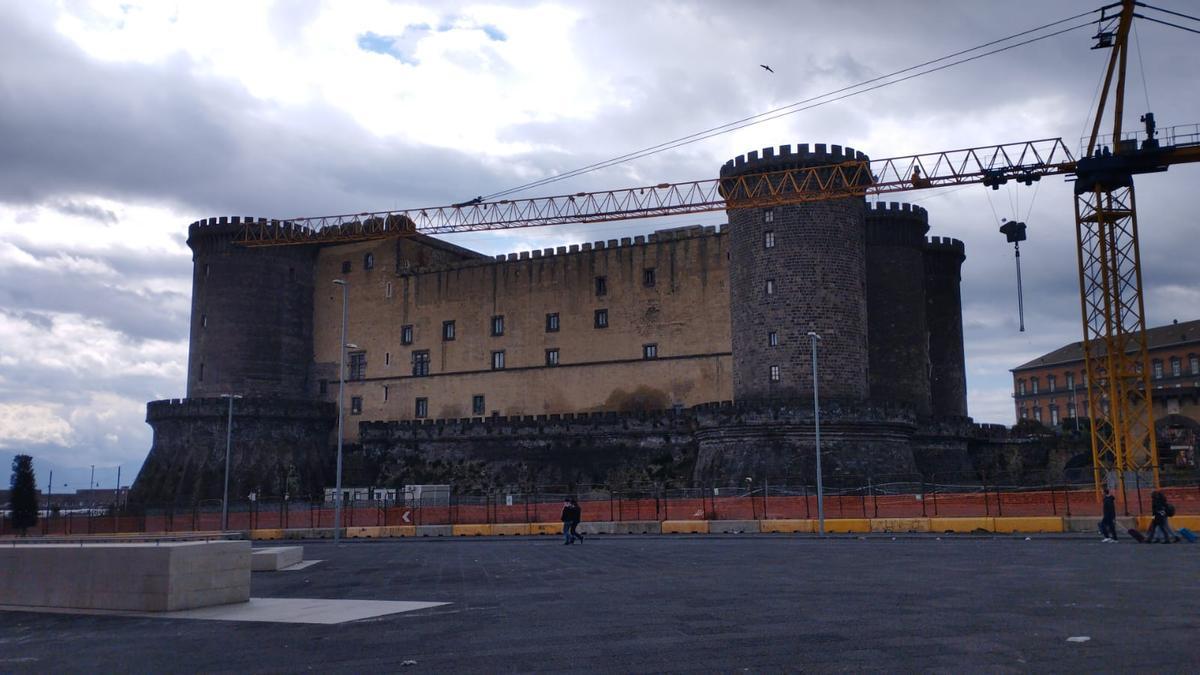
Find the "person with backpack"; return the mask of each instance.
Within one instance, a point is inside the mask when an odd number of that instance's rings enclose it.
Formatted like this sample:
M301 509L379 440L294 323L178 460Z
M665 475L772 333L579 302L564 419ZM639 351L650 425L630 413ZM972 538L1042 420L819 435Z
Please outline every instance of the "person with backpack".
M564 501L561 517L563 523L564 545L570 545L576 540L583 543L583 535L577 532L577 527L581 519L581 508L574 497L567 497Z
M1103 518L1099 524L1099 530L1103 538L1102 541L1106 543L1112 543L1117 541L1117 536L1115 524L1116 513L1115 508L1115 498L1110 492L1106 485L1103 489Z
M1161 491L1156 490L1151 493L1151 505L1152 521L1146 536L1146 543L1154 543L1160 532L1162 536L1162 543L1171 543L1171 535L1167 522L1169 504Z

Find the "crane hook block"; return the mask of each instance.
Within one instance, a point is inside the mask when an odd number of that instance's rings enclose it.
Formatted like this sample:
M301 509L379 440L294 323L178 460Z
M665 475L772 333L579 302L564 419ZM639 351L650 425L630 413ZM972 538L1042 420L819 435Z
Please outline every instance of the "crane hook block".
M1001 233L1006 235L1007 242L1016 244L1015 243L1026 240L1026 224L1022 222L1012 221L1007 221L998 229Z

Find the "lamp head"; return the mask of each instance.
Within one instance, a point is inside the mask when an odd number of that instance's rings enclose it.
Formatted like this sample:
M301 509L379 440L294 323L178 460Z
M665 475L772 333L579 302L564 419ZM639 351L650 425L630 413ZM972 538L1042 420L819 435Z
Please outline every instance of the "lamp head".
M346 281L342 279L335 279L331 282L336 285L344 286L348 285Z
M807 334L809 337L814 338L817 340L821 340L822 339L820 335L813 331L809 331Z

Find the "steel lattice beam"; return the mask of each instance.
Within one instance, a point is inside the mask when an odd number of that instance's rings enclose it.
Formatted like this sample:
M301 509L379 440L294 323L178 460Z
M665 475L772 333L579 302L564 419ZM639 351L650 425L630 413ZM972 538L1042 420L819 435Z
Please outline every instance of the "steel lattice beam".
M1012 180L1030 182L1048 175L1071 173L1076 163L1060 137L868 161L854 161L761 174L566 195L412 209L246 223L237 241L247 246L349 242L418 233L431 235L575 223L601 222L718 211L728 208L748 208L977 183L996 185Z

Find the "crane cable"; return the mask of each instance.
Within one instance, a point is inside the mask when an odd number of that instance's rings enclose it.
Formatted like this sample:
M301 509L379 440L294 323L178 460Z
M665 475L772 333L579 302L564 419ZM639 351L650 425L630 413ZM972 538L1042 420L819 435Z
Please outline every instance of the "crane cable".
M637 159L800 112L921 76L1066 33L1093 24L1091 20L1074 26L972 56L893 80L888 79L941 62L1093 14L1100 10L1092 10L979 45L829 92L701 131L552 176L486 195L481 199L490 200ZM864 89L858 89L870 84L875 85Z

